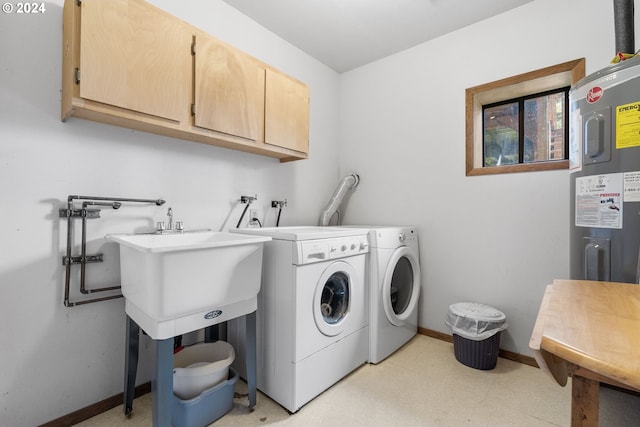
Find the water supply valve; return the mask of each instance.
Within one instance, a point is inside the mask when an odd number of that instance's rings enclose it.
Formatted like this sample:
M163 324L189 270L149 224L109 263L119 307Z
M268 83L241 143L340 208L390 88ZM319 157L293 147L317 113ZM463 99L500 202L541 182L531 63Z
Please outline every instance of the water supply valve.
M283 200L285 201L279 200L281 201L277 201L275 200L271 201L271 206L272 208L276 208L281 207L279 208L286 207L287 205L287 199Z

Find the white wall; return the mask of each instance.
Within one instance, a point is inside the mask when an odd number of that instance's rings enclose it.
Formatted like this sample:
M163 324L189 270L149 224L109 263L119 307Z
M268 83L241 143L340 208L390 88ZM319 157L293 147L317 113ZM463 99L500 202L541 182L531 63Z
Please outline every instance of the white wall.
M166 207L172 206L176 220L183 220L188 228L208 227L215 229L234 227L243 208L236 203L240 195L259 195L257 204L267 215L263 221L267 226L275 223L275 210L270 208L270 200L287 198L290 204L282 213L281 225L313 224L339 181L337 157L337 74L218 0L152 1L160 7L309 84L311 96L310 160L281 164L275 159L113 127L73 118L64 124L60 120L62 0L45 3L46 11L43 15L0 14L0 192L3 202L0 211L1 237L0 276L0 337L3 372L0 376L0 424L4 426L35 426L122 392L124 343L124 305L122 299L69 308L63 307L63 271L61 260L65 243L66 224L58 218L58 210L70 194L167 199L165 207L124 205L119 211L103 211L103 219L89 222L90 251L105 251L105 265L89 265L88 284L102 285L118 279L118 255L101 239L107 232L133 232L165 219ZM148 363L142 362L138 384L149 380Z
M537 0L516 9L342 75L340 79L340 173L359 172L361 183L350 199L344 224L413 224L419 228L423 287L420 305L419 323L421 327L451 333L444 323L449 304L471 300L492 305L506 313L510 327L502 337L502 348L529 355L528 343L545 285L557 278L569 278L569 175L567 171L557 171L465 177L465 89L471 87L582 57L586 58L587 74L608 66L615 53L612 2L599 0Z

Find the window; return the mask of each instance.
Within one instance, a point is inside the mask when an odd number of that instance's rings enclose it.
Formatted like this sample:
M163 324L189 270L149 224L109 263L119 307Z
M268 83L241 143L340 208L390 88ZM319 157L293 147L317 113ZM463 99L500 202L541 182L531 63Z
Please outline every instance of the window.
M561 89L505 101L483 106L483 167L550 161L566 159L568 155L568 115L564 114L567 110L569 86Z
M475 87L466 90L466 176L559 169L568 169L568 93L570 86L585 76L585 59L580 59Z

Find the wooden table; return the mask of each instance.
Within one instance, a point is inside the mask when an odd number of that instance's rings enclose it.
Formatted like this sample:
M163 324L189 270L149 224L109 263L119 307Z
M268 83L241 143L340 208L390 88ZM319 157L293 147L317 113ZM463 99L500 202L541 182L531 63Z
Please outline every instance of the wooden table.
M572 376L571 426L598 426L599 384L604 383L640 392L640 286L635 284L568 280L555 280L552 285L547 286L530 341L530 347L539 366L551 375L562 386L566 385L568 376Z

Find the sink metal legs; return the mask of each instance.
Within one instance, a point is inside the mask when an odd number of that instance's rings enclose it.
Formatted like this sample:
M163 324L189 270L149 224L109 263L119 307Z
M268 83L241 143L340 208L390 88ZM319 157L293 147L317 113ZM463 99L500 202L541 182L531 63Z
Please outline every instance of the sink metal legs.
M163 340L154 340L155 348L155 366L153 370L155 374L151 381L152 405L152 423L153 427L171 427L171 416L173 401L173 337Z
M204 328L204 335L205 335L204 339L206 343L215 342L219 340L220 338L220 324L215 325Z
M125 355L125 375L124 382L125 386L124 393L124 415L129 416L132 411L135 387L135 382L139 353L139 326L128 316L126 316L126 332Z
M249 410L253 412L256 402L257 388L256 381L257 375L256 366L257 364L256 359L257 355L256 351L256 330L257 312L254 311L243 316L245 321L245 361L246 379L248 388L249 406ZM205 342L214 342L220 339L220 324L216 324L205 328Z
M246 324L245 340L246 358L245 357L246 379L248 388L249 406L249 412L253 411L256 403L257 388L256 383L256 378L257 374L256 369L257 365L256 358L256 311L255 311L244 316Z
M152 405L152 427L170 427L173 402L173 347L174 341L173 337L162 340L153 340L154 348L154 358L153 377L151 381ZM129 416L133 409L133 403L139 353L139 339L140 327L127 315L126 324L125 365L124 386L124 414ZM253 412L257 399L256 371L257 367L256 358L256 313L255 311L244 316L246 324L245 343L246 357L245 361L249 403L248 410Z

